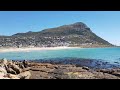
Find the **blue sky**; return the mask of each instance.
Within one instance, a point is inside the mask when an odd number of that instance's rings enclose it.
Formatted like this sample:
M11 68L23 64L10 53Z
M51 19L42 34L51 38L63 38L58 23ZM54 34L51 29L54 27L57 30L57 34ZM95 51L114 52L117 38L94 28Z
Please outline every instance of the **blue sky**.
M0 11L0 35L10 35L14 34L18 32L38 31L40 31L44 29L49 28L55 27L67 24L71 24L77 22L83 22L88 25L87 26L91 28L91 30L99 36L113 44L118 45L120 45L120 11Z

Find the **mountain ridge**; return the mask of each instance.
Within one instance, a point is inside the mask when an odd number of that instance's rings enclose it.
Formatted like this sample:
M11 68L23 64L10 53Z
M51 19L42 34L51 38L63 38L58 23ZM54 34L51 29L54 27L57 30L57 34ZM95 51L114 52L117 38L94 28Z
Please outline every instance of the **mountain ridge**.
M0 36L0 47L18 47L16 48L25 47L50 47L63 46L82 47L109 47L114 46L107 41L98 36L94 33L92 31L85 23L81 22L77 22L72 24L67 25L63 25L58 27L46 29L37 32L29 31L25 33L18 33L14 34L11 36L3 36L5 37Z

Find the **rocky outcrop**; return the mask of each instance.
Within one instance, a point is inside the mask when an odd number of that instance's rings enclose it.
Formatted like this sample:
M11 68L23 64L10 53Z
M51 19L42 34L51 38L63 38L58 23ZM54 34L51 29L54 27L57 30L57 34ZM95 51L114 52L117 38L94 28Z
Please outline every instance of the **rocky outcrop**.
M31 73L28 71L24 72L23 72L19 74L18 73L18 78L23 79L29 79L31 77Z
M0 79L120 79L120 68L102 69L93 69L86 66L81 66L73 64L63 64L59 63L55 64L55 63L53 64L45 62L43 63L29 61L23 60L25 61L13 61L5 59L1 59L3 60L0 60Z
M84 66L79 66L67 64L66 65L62 64L58 64L42 63L32 62L29 64L31 67L30 71L31 73L31 78L29 79L120 79L119 75L118 75L120 71L120 70L116 69L94 69L94 70L88 67ZM113 72L114 71L117 73L111 73L109 72Z
M32 74L28 71L27 70L29 69L26 70L25 66L26 68L27 66L23 64L23 66L22 63L24 62L21 62L11 61L6 59L2 59L1 61L0 59L0 79L29 79L31 75ZM22 67L20 66L21 64L22 66ZM27 61L23 61L25 62Z

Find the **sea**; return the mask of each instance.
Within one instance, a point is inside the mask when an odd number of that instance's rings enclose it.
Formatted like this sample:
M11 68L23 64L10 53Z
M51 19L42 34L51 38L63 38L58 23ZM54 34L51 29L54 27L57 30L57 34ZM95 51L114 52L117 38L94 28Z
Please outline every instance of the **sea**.
M90 59L99 60L111 63L120 63L120 48L118 47L109 47L105 48L75 48L67 49L51 50L41 50L37 51L39 50L34 51L36 50L30 51L22 51L16 52L18 51L14 52L16 51L12 52L0 52L0 59L5 58L11 60L38 60L43 59L47 60L55 58L63 58L61 59L68 58L77 58Z

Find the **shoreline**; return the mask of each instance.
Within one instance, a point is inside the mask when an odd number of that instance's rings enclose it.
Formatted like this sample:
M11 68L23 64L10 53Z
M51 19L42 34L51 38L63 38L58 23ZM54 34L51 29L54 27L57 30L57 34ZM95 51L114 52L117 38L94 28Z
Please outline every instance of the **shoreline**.
M33 51L46 50L56 50L69 49L79 49L77 48L82 49L95 48L113 48L111 47L87 47L89 48L85 47L87 48L83 47L70 47L64 46L61 46L57 47L28 47L14 48L13 47L11 48L12 47L6 48L0 48L0 53L5 52L18 52L23 51L28 52ZM116 46L115 48L117 48Z
M0 48L0 52L13 52L26 51L26 52L33 51L46 50L58 50L65 49L69 49L82 48L80 47L68 47L65 46L61 47L34 47L20 48Z
M83 65L84 66L74 64L66 63L66 64L59 62L60 63L40 62L23 61L13 61L15 60L10 61L6 59L1 59L0 62L0 79L120 79L120 68L110 68L112 69L105 68L107 69L103 68L96 68L96 69L88 67L89 66ZM84 63L90 63L91 61L90 62L86 61L88 62L85 61ZM4 66L10 66L12 67L8 67L4 68Z

